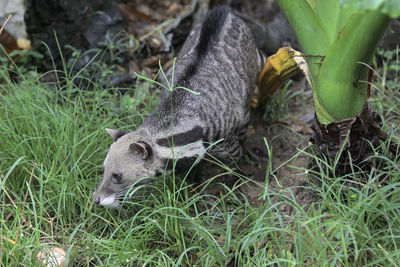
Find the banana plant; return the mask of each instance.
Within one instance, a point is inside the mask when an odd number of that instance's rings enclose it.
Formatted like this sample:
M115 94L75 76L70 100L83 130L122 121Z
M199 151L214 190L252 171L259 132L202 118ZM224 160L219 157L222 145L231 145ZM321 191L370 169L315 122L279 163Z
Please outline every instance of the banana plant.
M279 6L286 16L294 31L302 48L302 52L308 66L309 72L308 77L312 87L316 114L314 125L314 134L312 140L326 154L331 157L335 157L346 148L353 154L364 155L356 159L360 161L365 159L364 151L369 144L365 143L364 148L360 148L360 139L366 139L373 143L377 140L385 138L385 133L380 130L379 121L371 115L367 101L368 97L368 76L371 69L370 64L376 49L380 41L393 20L400 15L400 0L276 0Z

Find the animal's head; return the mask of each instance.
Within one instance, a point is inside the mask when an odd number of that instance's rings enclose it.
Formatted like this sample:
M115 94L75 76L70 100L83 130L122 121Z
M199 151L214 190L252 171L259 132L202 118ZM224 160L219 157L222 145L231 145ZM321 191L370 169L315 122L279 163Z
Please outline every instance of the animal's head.
M103 178L101 182L93 196L95 203L104 206L118 206L119 202L123 199L125 195L133 185L140 184L148 182L150 178L157 176L162 168L162 163L146 137L135 132L127 133L117 130L106 129L114 140L106 157L103 164Z

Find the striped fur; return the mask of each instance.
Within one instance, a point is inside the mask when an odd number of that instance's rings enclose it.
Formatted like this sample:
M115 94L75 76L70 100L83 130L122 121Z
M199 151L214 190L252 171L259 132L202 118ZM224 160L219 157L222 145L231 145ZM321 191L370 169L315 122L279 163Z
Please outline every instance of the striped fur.
M210 11L203 23L194 27L188 37L177 58L174 74L174 87L183 86L200 93L200 96L183 89L176 89L172 92L164 91L160 103L154 111L136 131L121 136L121 132L109 130L110 134L114 133L119 138L112 137L116 140L111 146L104 164L104 177L94 197L97 203L101 205L115 205L121 196L121 192L126 192L130 186L144 177L153 177L165 171L173 169L177 172L183 172L203 158L209 145L219 141L217 145L209 149L210 153L224 160L230 157L236 162L241 156L241 151L240 143L248 123L251 97L256 83L257 76L262 67L263 62L256 47L250 30L240 18L235 15L227 8L222 7ZM123 180L119 183L113 183L116 179L120 173ZM167 78L171 80L172 70L167 72ZM152 155L146 161L144 155Z

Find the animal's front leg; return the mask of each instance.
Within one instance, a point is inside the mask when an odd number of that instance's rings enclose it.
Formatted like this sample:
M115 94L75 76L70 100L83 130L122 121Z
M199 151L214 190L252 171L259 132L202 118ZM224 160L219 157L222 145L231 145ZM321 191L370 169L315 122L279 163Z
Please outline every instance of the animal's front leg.
M238 169L238 163L242 155L242 147L239 141L239 137L236 135L231 134L225 137L222 141L217 143L211 150L211 154L221 160L223 164L224 164L231 169L235 171Z

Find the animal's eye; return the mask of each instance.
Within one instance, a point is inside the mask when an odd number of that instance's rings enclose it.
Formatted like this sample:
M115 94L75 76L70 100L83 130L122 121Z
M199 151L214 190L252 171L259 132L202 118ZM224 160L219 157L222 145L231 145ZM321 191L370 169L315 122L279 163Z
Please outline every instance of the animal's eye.
M122 178L122 174L120 173L113 173L111 177L111 181L112 183L117 184L121 183Z

